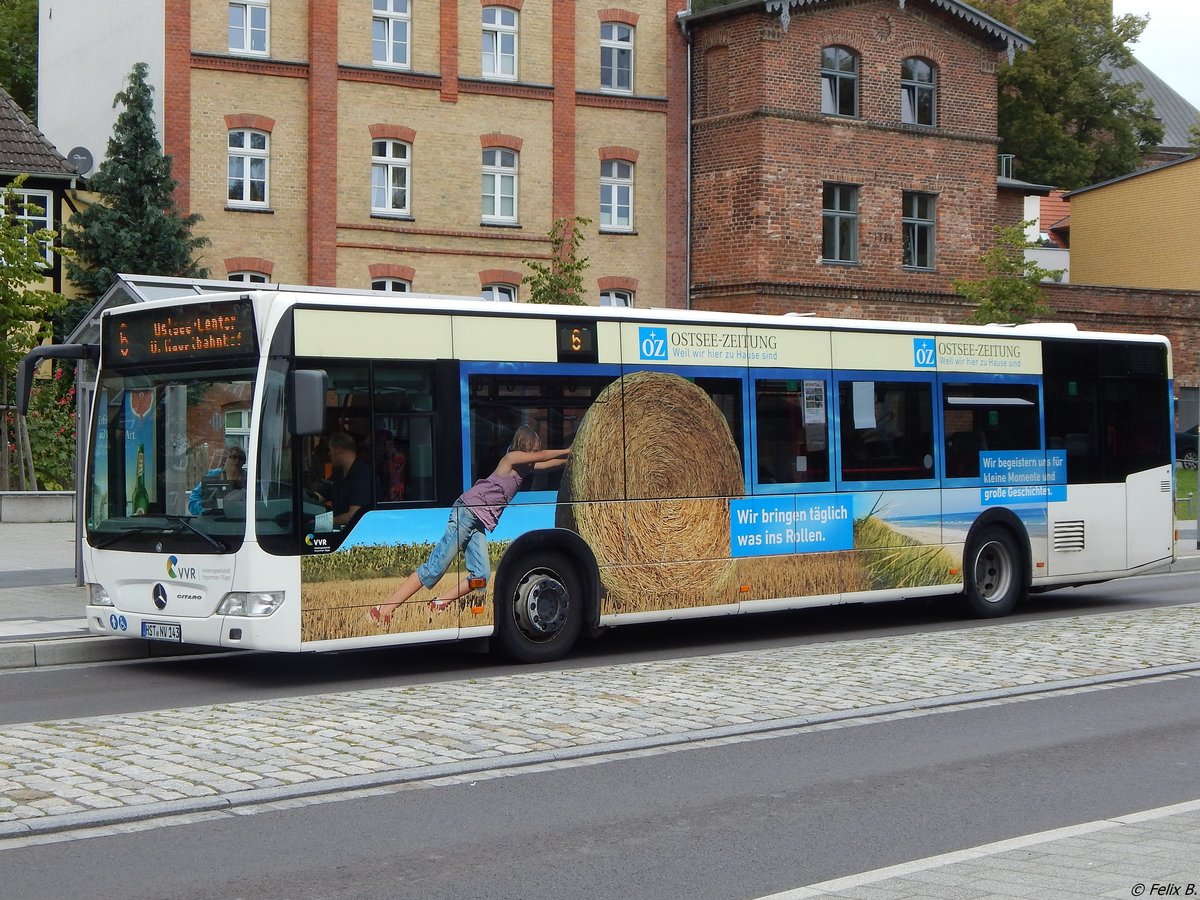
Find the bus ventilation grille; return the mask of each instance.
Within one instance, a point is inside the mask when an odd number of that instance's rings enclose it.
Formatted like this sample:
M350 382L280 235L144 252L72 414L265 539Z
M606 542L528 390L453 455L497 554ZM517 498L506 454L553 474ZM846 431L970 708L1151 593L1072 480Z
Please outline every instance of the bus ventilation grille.
M1083 520L1073 520L1054 523L1053 540L1053 549L1058 552L1064 552L1081 551L1085 549L1085 524Z
M1165 493L1171 493L1171 484L1170 480L1163 480L1160 484L1160 492Z

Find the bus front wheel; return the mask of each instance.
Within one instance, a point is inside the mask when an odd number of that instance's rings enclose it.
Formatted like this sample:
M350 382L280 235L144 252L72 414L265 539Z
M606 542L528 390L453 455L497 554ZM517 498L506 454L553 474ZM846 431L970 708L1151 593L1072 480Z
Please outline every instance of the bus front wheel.
M992 526L983 529L970 543L964 562L964 600L968 610L977 617L986 618L1003 616L1011 612L1024 591L1024 579L1021 569L1021 555L1013 535L1008 529Z
M497 651L505 658L524 663L542 662L561 658L570 650L580 633L584 613L582 589L575 568L564 554L554 551L538 551L523 557L514 568L496 598L495 638Z

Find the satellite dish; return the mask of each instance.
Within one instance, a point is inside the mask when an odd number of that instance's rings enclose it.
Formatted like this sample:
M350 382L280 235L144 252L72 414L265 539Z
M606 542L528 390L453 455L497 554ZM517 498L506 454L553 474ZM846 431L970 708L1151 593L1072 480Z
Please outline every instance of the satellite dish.
M93 154L86 148L81 146L72 149L67 156L67 160L74 170L80 175L84 175L92 169L94 162Z

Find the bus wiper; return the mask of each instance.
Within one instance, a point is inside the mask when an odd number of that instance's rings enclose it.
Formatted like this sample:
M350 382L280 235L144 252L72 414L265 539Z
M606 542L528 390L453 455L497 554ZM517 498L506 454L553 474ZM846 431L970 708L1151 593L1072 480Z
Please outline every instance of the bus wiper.
M204 531L193 526L188 517L179 515L167 514L164 518L182 525L194 533L202 537L220 552L226 552L228 548L226 544Z
M127 537L150 530L149 526L139 526L133 528L118 532L99 542L90 544L95 549L104 549Z

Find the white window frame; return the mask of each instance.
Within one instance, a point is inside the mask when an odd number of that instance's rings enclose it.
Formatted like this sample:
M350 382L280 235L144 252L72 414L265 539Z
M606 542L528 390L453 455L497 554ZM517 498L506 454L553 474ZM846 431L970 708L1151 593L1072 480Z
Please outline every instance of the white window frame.
M14 212L15 219L24 222L31 231L42 229L54 230L53 193L48 191L25 189L11 189L11 195L16 205ZM53 264L53 252L52 241L40 242L44 259L47 265ZM30 213L28 206L35 206L43 210L41 214ZM0 217L9 214L0 203Z
M518 43L519 17L516 11L506 7L491 6L482 8L482 34L481 71L482 77L491 79L516 80L518 68ZM506 38L510 41L511 47L507 49L503 46Z
M229 130L227 139L228 151L227 205L236 208L267 208L269 204L270 133L252 128L236 128ZM262 199L253 199L253 184L262 183ZM241 183L240 196L232 197L232 190L235 180ZM261 178L256 178L254 172L257 164L261 164ZM241 146L234 146L234 140L237 135L241 135ZM256 138L263 138L261 147L254 146ZM235 176L235 165L240 171Z
M244 451L248 449L250 430L250 409L238 407L224 410L224 432L226 445L236 445Z
M600 41L600 89L604 92L632 94L634 81L634 51L635 29L627 24L615 22L605 22L601 24ZM620 86L622 73L626 76L627 86ZM606 54L610 64L606 66Z
M411 0L372 0L372 61L376 65L407 69L411 67Z
M371 290L379 292L390 293L407 293L411 292L411 282L403 279L388 277L371 279Z
M260 56L269 55L270 45L270 0L231 0L228 5L229 16L228 29L228 48L230 53ZM235 41L233 16L236 10L241 12L242 22L238 28L241 33L240 43ZM262 34L261 47L255 47L255 34ZM261 23L255 23L256 16L261 16Z
M371 210L373 214L392 215L411 215L411 163L412 147L410 143L396 139L383 138L372 141L371 194ZM395 205L396 190L403 190L403 201L402 205ZM395 182L398 175L404 183L398 187ZM381 148L385 153L379 154Z
M518 222L518 195L519 155L516 151L506 148L495 147L482 149L482 196L481 213L483 222L509 224ZM511 215L502 212L505 199L511 201ZM506 155L511 156L512 166L505 165ZM493 211L488 212L489 202ZM489 191L489 180L492 187Z
M482 284L481 291L481 299L485 300L501 302L517 302L518 292L518 287L514 285L503 283Z
M265 273L249 270L239 270L228 273L226 280L229 281L249 283L270 283L270 277Z
M632 307L634 304L634 295L632 291L617 289L610 289L600 291L600 305L614 307Z
M602 232L631 232L634 228L634 164L626 160L611 159L601 161L599 228Z

